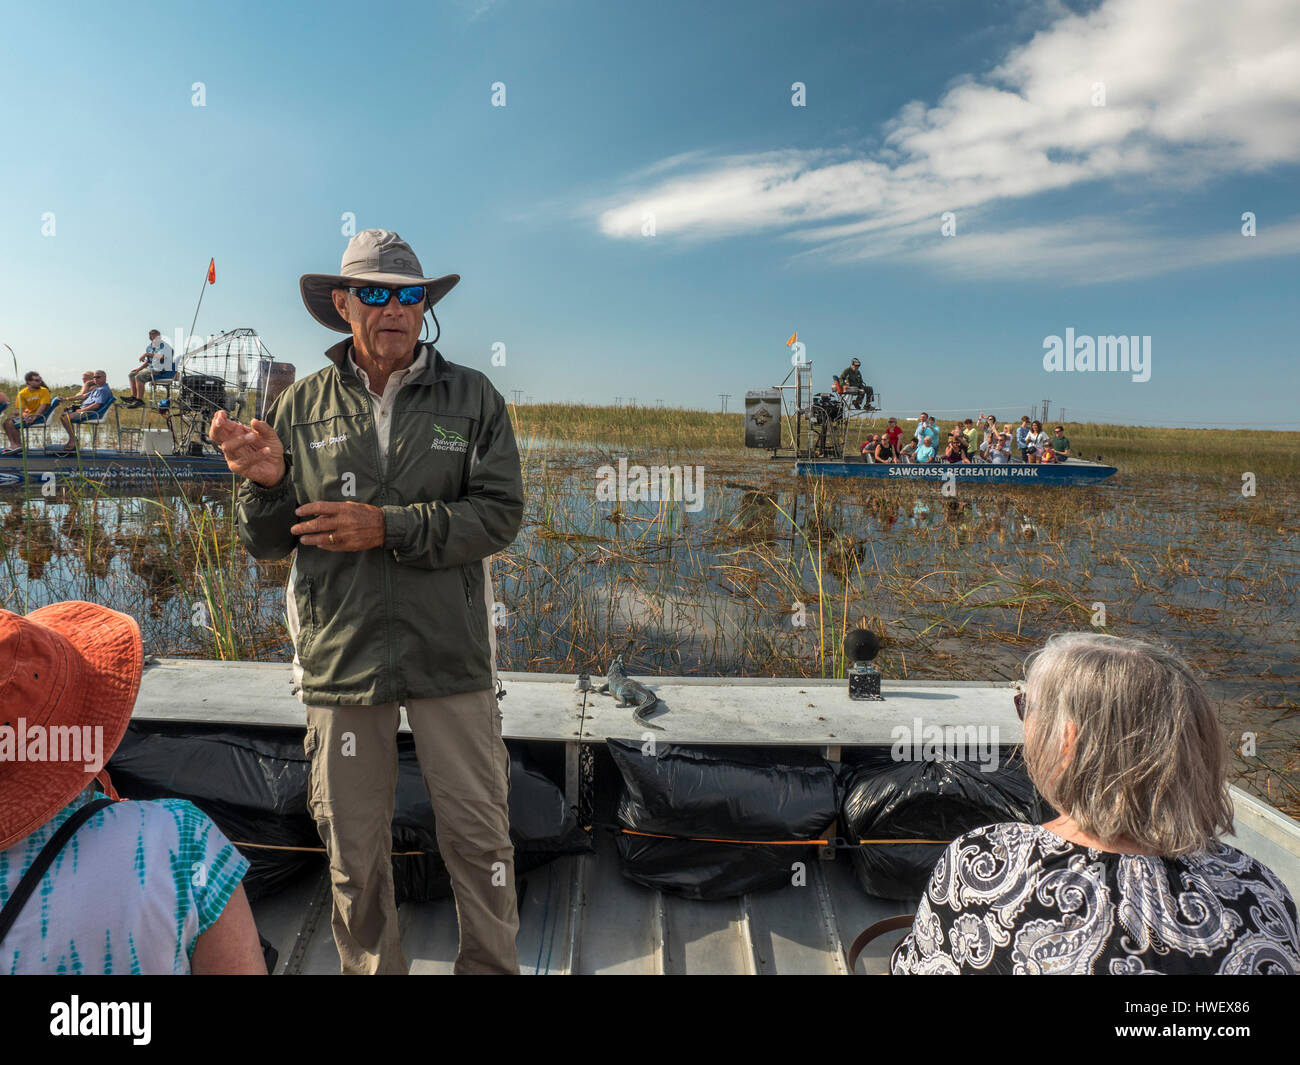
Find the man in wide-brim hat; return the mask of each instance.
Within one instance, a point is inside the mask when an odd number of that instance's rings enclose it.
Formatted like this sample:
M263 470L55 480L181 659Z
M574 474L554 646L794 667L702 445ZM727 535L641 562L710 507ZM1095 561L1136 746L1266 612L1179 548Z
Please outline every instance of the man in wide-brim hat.
M139 627L131 616L88 602L66 601L21 616L0 609L0 901L0 972L101 974L266 973L253 918L241 883L249 864L210 819L189 802L175 799L114 803L84 811L91 802L116 796L103 768L124 736L141 682L143 652ZM56 837L68 822L88 815L61 844ZM37 862L44 851L47 860L43 875Z
M329 854L334 891L333 930L343 972L407 972L396 916L390 853L400 707L405 707L435 817L439 851L450 872L461 933L456 973L516 973L518 924L507 804L509 764L495 690L493 603L488 558L514 541L524 510L519 457L504 400L482 373L449 362L419 335L425 313L459 281L458 275L426 276L410 246L390 230L365 230L350 241L338 274L307 274L299 281L304 304L318 323L351 336L327 350L328 366L285 389L262 420L243 427L218 411L209 430L233 472L245 478L236 499L240 536L259 560L295 555L285 601L294 650L295 690L306 705L310 808Z

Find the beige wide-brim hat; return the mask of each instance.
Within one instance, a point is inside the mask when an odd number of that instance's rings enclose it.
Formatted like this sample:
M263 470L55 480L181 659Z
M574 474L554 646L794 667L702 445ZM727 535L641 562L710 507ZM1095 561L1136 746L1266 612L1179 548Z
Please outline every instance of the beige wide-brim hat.
M425 277L418 259L408 243L395 232L377 229L367 229L352 237L343 255L339 274L304 274L300 279L300 289L304 303L310 314L323 325L335 331L351 334L353 329L334 308L331 294L334 289L370 284L394 287L421 285L427 288L427 306L432 307L460 281L460 274L450 274L435 278Z

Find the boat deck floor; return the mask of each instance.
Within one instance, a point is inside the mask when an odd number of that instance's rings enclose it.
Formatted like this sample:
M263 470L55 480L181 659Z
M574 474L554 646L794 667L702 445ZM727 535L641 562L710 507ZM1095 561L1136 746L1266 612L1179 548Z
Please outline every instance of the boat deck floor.
M615 841L608 832L597 831L594 853L559 859L518 878L520 927L517 943L521 973L542 975L587 974L846 974L845 950L861 930L882 917L914 912L917 904L868 897L854 877L851 860L843 851L834 861L809 860L806 886L791 886L720 901L687 900L639 885L622 875ZM278 948L280 974L334 974L340 966L331 931L329 878L323 862L282 891L252 904L259 931ZM457 950L457 914L452 898L438 901L404 903L397 908L403 946L412 974L451 974ZM874 941L858 962L858 973L884 973L899 932Z
M869 897L854 874L855 852L841 848L822 861L817 849L799 850L791 861L806 859L806 883L714 902L688 900L640 885L624 876L615 838L597 827L592 853L558 859L519 877L520 929L517 942L521 971L534 974L623 973L846 974L845 949L866 926L884 917L914 912L917 902ZM668 709L654 718L664 730L658 740L670 743L814 747L833 760L844 747L890 745L897 725L994 726L1003 745L1022 740L1008 684L885 680L883 703L849 701L843 680L645 677ZM136 718L183 723L222 723L232 727L304 725L303 708L292 695L287 665L150 659L135 710ZM504 673L503 732L509 738L554 744L565 752L566 767L576 766L579 745L603 747L606 736L636 736L628 709L618 709L610 698L574 691L573 676ZM252 903L260 931L279 951L279 973L337 973L338 959L331 933L329 879L323 857L283 890ZM1234 787L1237 829L1226 841L1267 864L1300 898L1300 824ZM404 948L413 973L451 973L457 949L455 901L447 900L402 904L398 912ZM616 774L597 772L593 800L596 825L615 822ZM892 947L902 936L891 933L872 943L858 965L858 973L884 973ZM576 780L566 768L565 792L576 800Z

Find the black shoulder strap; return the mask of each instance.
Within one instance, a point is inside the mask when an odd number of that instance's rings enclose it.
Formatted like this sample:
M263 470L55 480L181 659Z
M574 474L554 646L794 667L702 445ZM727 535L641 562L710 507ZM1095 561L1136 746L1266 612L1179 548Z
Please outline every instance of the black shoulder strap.
M82 824L100 810L116 801L105 797L93 801L80 808L69 817L44 846L3 907L0 911L0 941L1 943L23 908L57 855Z
M908 914L888 918L875 922L858 935L847 953L847 962L849 974L854 975L857 961L862 951L871 940L889 932L910 927L914 920L916 914Z

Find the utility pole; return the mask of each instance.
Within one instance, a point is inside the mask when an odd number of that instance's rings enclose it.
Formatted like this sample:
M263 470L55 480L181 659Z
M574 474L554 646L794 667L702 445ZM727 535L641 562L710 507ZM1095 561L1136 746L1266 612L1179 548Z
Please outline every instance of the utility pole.
M630 397L629 402L629 406L635 408L636 404L636 397Z
M719 394L721 401L721 413L725 414L727 411L727 403L730 394Z
M1045 426L1049 416L1049 411L1050 399L1042 399L1042 411L1040 420Z
M531 405L534 399L533 395L529 394L526 398L526 402Z
M616 408L621 407L622 401L622 396L615 396L614 400Z
M662 399L656 399L656 406L659 408L663 408L664 402Z
M514 397L514 404L519 406L520 398L524 392L519 389L513 389L512 393Z

